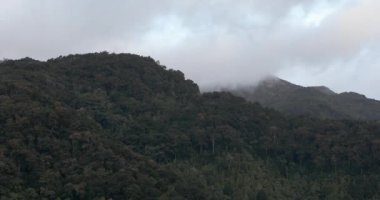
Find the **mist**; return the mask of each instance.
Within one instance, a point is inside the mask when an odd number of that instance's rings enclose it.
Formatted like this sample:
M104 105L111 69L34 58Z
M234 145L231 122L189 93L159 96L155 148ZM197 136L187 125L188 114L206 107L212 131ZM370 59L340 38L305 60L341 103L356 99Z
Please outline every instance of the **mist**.
M0 58L13 58L31 57L42 60L61 55L101 51L134 53L152 57L168 67L183 71L188 78L194 80L203 89L219 87L254 84L268 76L276 76L301 85L325 85L338 92L351 91L362 93L372 98L380 99L380 91L373 89L374 85L380 85L380 80L377 76L380 72L380 13L380 2L375 0L291 0L283 1L265 0L209 1L191 0L173 1L167 0L159 1L147 0L135 1L129 0L125 1L117 0L110 2L95 0L74 1L74 0L59 1L40 0L36 1L18 0L10 1L0 0Z

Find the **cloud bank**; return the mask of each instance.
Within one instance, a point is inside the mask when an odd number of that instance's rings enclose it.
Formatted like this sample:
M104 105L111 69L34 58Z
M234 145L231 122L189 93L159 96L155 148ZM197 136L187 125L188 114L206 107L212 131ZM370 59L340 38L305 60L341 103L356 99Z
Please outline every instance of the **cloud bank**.
M375 85L380 85L380 79L375 76L380 73L380 13L380 0L289 0L283 1L265 0L183 0L179 1L169 0L156 1L152 0L116 0L112 1L90 0L77 1L73 0L38 0L34 1L22 0L0 0L0 58L18 58L27 56L42 59L73 53L81 53L106 50L112 52L129 52L152 56L171 68L180 69L190 78L196 81L203 88L231 85L252 84L269 75L276 75L302 85L326 85L337 91L354 90L380 100L380 90L376 91Z

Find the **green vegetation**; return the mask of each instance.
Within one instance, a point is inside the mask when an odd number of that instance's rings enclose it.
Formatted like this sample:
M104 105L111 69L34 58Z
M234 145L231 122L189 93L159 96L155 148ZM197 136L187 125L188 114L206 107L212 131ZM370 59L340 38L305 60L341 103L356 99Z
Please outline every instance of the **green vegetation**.
M190 80L186 80L181 72L167 69L151 58L127 54L112 54L104 53L65 56L43 62L27 58L19 60L6 60L0 64L0 199L183 199L337 199L380 199L380 124L376 122L321 120L304 117L289 119L275 111L224 92L200 94L198 86Z

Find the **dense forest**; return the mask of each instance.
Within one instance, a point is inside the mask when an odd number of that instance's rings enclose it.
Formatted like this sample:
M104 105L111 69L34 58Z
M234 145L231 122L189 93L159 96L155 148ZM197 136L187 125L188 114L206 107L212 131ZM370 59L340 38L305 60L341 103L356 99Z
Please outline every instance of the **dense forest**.
M192 80L186 80L182 72L166 68L151 58L128 54L112 54L104 52L91 54L63 56L43 62L27 58L16 60L4 60L0 64L0 199L73 199L213 199L217 200L316 199L380 199L380 122L374 121L333 120L304 117L289 118L274 110L262 107L259 103L252 103L226 92L200 93L198 86Z

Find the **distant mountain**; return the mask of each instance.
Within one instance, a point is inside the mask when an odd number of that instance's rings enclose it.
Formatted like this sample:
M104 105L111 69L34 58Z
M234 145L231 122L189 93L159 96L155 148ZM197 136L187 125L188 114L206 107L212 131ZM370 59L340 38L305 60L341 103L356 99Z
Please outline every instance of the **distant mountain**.
M299 86L278 78L272 77L261 82L255 86L237 88L230 91L234 94L242 97L249 101L258 102L264 106L272 108L291 116L309 116L328 119L344 119L367 120L380 120L380 101L367 98L363 95L352 92L336 93L325 86L309 87L305 87Z

